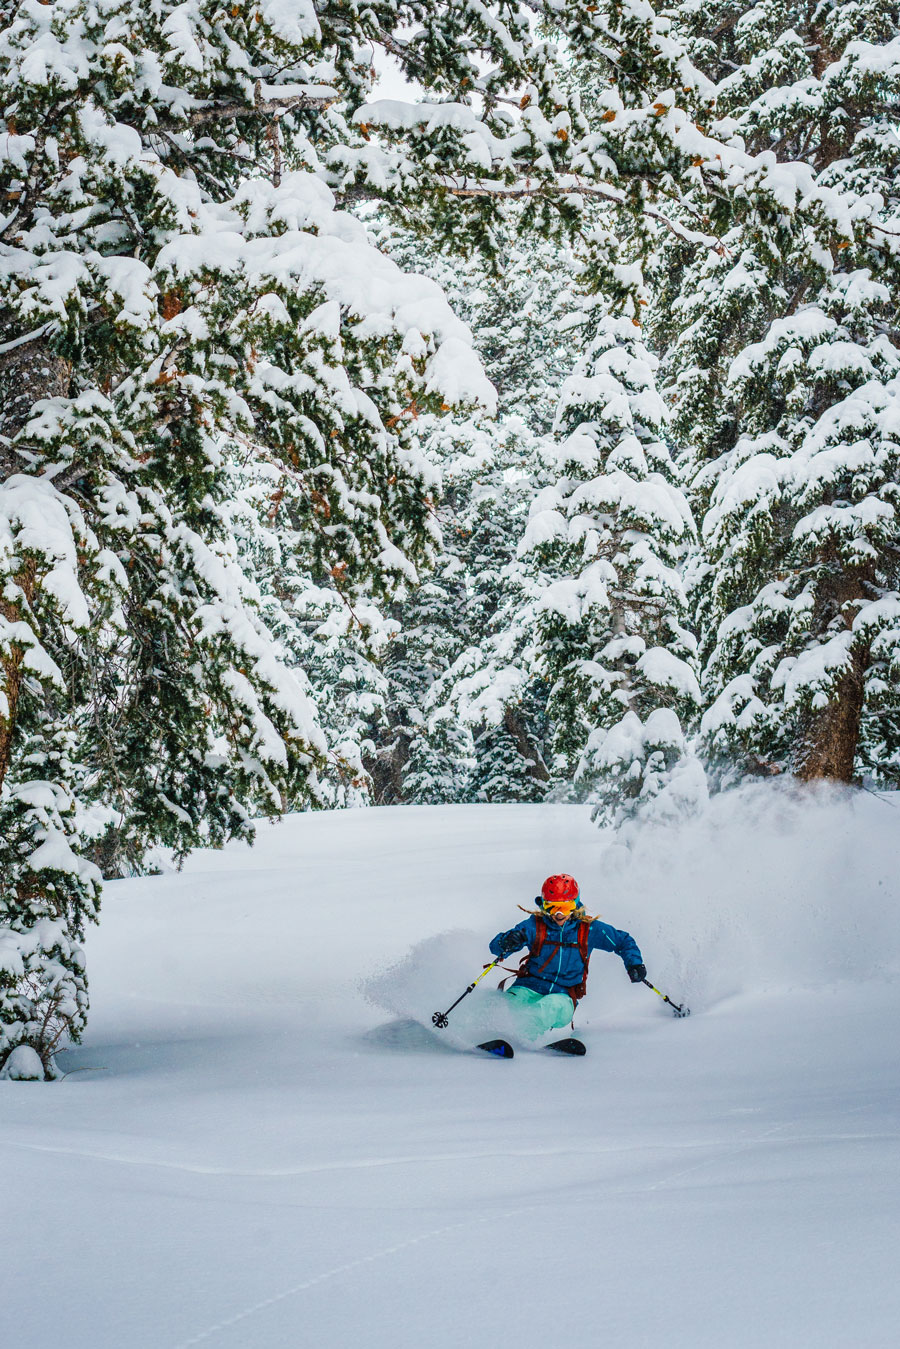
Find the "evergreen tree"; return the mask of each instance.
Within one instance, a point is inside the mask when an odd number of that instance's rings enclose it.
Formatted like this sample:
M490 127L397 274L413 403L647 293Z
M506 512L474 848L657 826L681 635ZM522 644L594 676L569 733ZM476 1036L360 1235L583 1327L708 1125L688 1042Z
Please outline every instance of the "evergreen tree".
M493 267L480 257L460 260L395 227L383 232L382 244L399 263L436 278L456 311L471 326L477 348L498 391L498 420L424 417L417 423L423 447L444 481L437 513L443 540L434 570L417 586L411 586L390 611L400 630L388 647L384 671L388 701L371 732L377 750L370 763L378 801L493 801L540 800L549 777L543 761L546 689L538 679L525 682L507 706L484 709L453 697L454 669L469 673L482 659L484 646L500 639L510 608L508 592L517 568L516 548L537 479L535 457L540 435L551 422L561 380L575 359L572 338L574 263L571 251L535 237L527 248L517 239L515 214L510 213L501 260ZM459 706L467 706L471 719L460 719Z
M363 761L371 719L386 705L387 681L379 663L398 625L368 596L351 597L328 576L314 575L303 528L291 519L277 468L271 464L233 465L229 513L243 567L258 588L261 613L286 662L308 690L327 741L318 787L320 803L332 806L367 805L371 796L369 779Z
M383 668L386 690L381 713L370 725L369 754L365 761L373 783L373 799L376 804L437 804L463 800L472 758L472 739L466 728L448 718L429 719L428 700L433 683L442 676L458 652L465 621L465 597L451 552L442 552L436 568L420 583L399 599L393 610L398 631L389 644Z
M380 802L417 801L425 802L537 800L543 795L547 776L540 747L543 734L540 690L523 683L505 702L496 701L488 687L484 699L476 695L471 680L474 671L490 686L489 666L497 643L504 644L516 569L515 547L534 488L532 438L523 422L506 418L498 424L447 418L423 431L430 453L444 476L439 516L443 540L436 568L422 584L413 588L392 610L400 631L390 644L384 670L387 683L386 710L371 732L378 751L370 767Z
M548 795L551 780L546 761L548 739L547 690L543 680L532 678L527 680L503 709L502 721L481 723L476 735L474 746L474 767L467 789L467 799L474 802L539 802Z
M694 533L689 507L677 485L663 430L665 410L655 387L656 362L644 346L632 319L602 317L590 346L562 390L556 428L561 437L556 480L536 497L523 543L543 572L541 588L532 601L534 660L551 687L548 711L553 724L554 773L577 781L595 803L600 819L617 819L656 796L686 753L682 721L693 717L700 699L694 668L695 641L685 625L686 603L678 568Z
M515 553L540 476L540 440L521 419L509 417L492 432L474 426L468 454L459 454L446 473L458 492L454 519L455 543L467 592L466 621L455 661L434 684L427 703L430 721L461 722L474 735L471 772L464 798L475 801L536 801L546 794L550 776L545 759L547 738L546 686L529 664L526 628L517 621L531 577Z
M243 563L232 525L230 464L251 461L272 467L310 575L349 600L388 594L430 551L431 477L409 432L412 409L492 397L459 323L432 282L406 276L372 246L362 225L337 209L324 162L348 130L337 103L359 101L372 77L361 47L374 16L352 19L342 5L317 15L311 4L242 6L79 0L3 7L0 65L7 130L0 163L4 216L0 225L0 922L0 1060L19 1042L39 1050L49 1074L54 1043L82 1026L86 1001L80 935L97 908L98 874L89 864L99 823L108 826L99 851L109 871L140 867L148 845L163 844L181 855L196 843L252 836L252 815L316 799L326 745L311 697L265 620L265 599ZM404 17L382 5L379 20L394 26Z
M541 438L524 420L511 416L504 421L476 465L462 466L463 505L458 514L469 593L467 649L461 652L445 688L435 689L435 702L449 703L462 711L475 736L473 769L466 798L476 801L538 801L545 796L551 779L547 764L547 686L526 661L515 617L526 578L516 551L539 478ZM481 673L473 686L470 675L478 668Z
M802 778L849 780L864 771L896 781L898 723L893 692L900 672L900 448L895 430L900 389L900 333L896 313L899 144L895 123L900 74L896 37L900 10L864 1L850 4L682 7L678 15L694 56L716 82L717 121L709 128L753 158L727 203L719 253L690 254L678 243L665 251L659 271L666 279L657 309L659 341L678 335L669 359L676 432L688 446L696 508L704 517L704 557L695 572L705 665L707 751L724 781L742 773L791 771ZM772 184L780 184L780 201L771 199Z

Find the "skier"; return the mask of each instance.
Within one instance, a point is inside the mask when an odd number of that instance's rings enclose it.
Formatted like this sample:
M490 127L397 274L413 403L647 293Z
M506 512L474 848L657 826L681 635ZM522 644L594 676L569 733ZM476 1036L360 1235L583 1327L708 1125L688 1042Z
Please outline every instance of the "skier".
M519 1026L526 1038L535 1039L572 1021L578 1001L584 996L590 952L598 948L621 956L632 984L645 980L647 973L639 948L629 934L585 914L576 881L568 874L549 876L535 902L537 910L509 931L499 933L489 944L493 956L503 959L526 946L530 952L522 962L507 995L516 1000ZM567 1038L547 1047L570 1053L585 1053L582 1042Z

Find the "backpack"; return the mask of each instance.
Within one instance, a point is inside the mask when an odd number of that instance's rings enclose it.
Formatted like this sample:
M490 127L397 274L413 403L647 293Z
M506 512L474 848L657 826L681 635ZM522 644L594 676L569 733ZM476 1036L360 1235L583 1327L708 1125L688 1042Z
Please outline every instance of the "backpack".
M536 938L529 951L522 960L516 972L517 978L527 975L540 978L556 952L552 949L542 964L532 966L537 960L545 943L547 932L547 924L545 918L535 915ZM589 967L589 958L588 943L591 920L579 920L577 938L575 942L559 942L562 947L577 947L582 958L584 969L581 982L564 990L572 997L575 1007L585 994Z

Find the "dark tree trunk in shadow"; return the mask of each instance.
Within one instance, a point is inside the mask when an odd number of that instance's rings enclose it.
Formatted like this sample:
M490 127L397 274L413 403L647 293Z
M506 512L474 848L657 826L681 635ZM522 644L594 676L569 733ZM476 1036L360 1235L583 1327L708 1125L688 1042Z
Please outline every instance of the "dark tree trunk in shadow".
M371 779L373 800L376 805L386 805L403 804L405 800L404 787L405 770L410 756L411 737L403 730L398 730L390 743L381 747L374 756L367 757L364 761L364 766Z
M823 709L813 714L799 751L796 775L802 780L828 779L848 783L852 781L859 737L864 697L864 680L867 661L867 651L858 649L853 655L851 667L840 682L836 698Z
M503 722L504 728L513 739L519 753L526 764L526 772L529 777L541 782L548 782L550 775L540 752L529 736L514 707L507 707Z
M795 773L801 780L810 781L821 779L850 783L853 779L865 693L865 677L870 659L869 646L859 642L852 647L849 665L839 680L834 695L824 708L811 710L795 755ZM826 558L827 569L820 583L811 627L814 633L823 637L839 623L850 629L857 614L871 592L875 578L873 568L847 568L832 550Z

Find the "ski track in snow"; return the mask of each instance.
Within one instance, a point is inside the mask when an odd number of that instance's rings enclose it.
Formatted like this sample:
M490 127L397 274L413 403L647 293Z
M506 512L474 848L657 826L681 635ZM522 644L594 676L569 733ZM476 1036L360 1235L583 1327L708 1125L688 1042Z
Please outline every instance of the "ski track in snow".
M329 1173L393 1167L425 1166L513 1158L527 1159L603 1158L661 1152L690 1152L724 1147L726 1151L715 1153L713 1160L719 1160L764 1144L768 1137L790 1126L779 1124L760 1136L735 1145L725 1139L701 1143L648 1144L599 1148L584 1147L565 1149L522 1149L514 1147L473 1152L424 1155L412 1154L393 1157L358 1159L282 1168L237 1168L201 1165L161 1159L128 1157L112 1153L23 1142L18 1140L3 1140L5 1146L25 1151L72 1157L124 1166L145 1167L196 1175L241 1178L285 1179ZM778 1139L782 1144L811 1145L825 1143L900 1140L900 1133L807 1133ZM653 1191L669 1181L661 1181L646 1188ZM689 1167L681 1175L698 1168Z
M463 1220L424 1232L409 1240L376 1250L362 1257L322 1272L314 1277L257 1302L225 1320L213 1324L171 1349L190 1349L289 1299L331 1280L354 1272L376 1261L400 1254L427 1241L436 1240L450 1233L507 1220L540 1211L540 1204L529 1204L479 1218ZM652 1184L621 1187L606 1192L619 1196L655 1193L688 1175L754 1150L790 1125L780 1123L767 1130L760 1136L713 1154L688 1167L681 1168ZM385 1159L360 1165L385 1165L421 1162L471 1160L500 1155L528 1157L552 1157L573 1154L554 1151L510 1151L504 1154L461 1154L438 1157ZM897 1140L898 1135L842 1135L801 1136L779 1139L779 1143L802 1145L812 1143L867 1140L871 1138ZM580 1149L578 1155L607 1155L618 1152L657 1150L655 1149ZM567 1205L596 1204L596 1196L569 1197ZM710 1145L690 1145L680 1150L710 1150ZM603 1183L587 1180L586 1185Z
M340 1266L327 1270L312 1278L255 1303L229 1318L210 1326L172 1349L189 1349L292 1297L296 1296L334 1278L350 1273L376 1261L397 1254L431 1240L435 1240L451 1232L496 1222L498 1217L504 1221L539 1209L539 1205L531 1204L511 1209L499 1215L495 1213L476 1219L469 1219L430 1230L406 1241L380 1249ZM620 1193L654 1192L667 1184L727 1156L736 1154L763 1142L768 1135L777 1131L780 1126L775 1126L767 1134L745 1145L678 1171L653 1185L616 1191ZM483 1157L486 1153L442 1158L391 1159L399 1164L410 1161L459 1160L471 1160ZM561 1155L556 1152L543 1151L511 1152L507 1155L528 1157L539 1156L547 1157ZM594 1202L581 1197L569 1202L580 1203ZM373 1164L380 1165L387 1163L379 1161Z
M230 1329L251 1318L291 1298L331 1280L356 1271L379 1260L398 1254L427 1242L457 1231L496 1222L498 1214L492 1213L484 1217L464 1220L428 1231L406 1241L374 1251L345 1264L325 1271L312 1278L251 1305L226 1320L215 1323L172 1349L188 1349ZM527 1209L515 1209L499 1215L504 1220L522 1213Z

